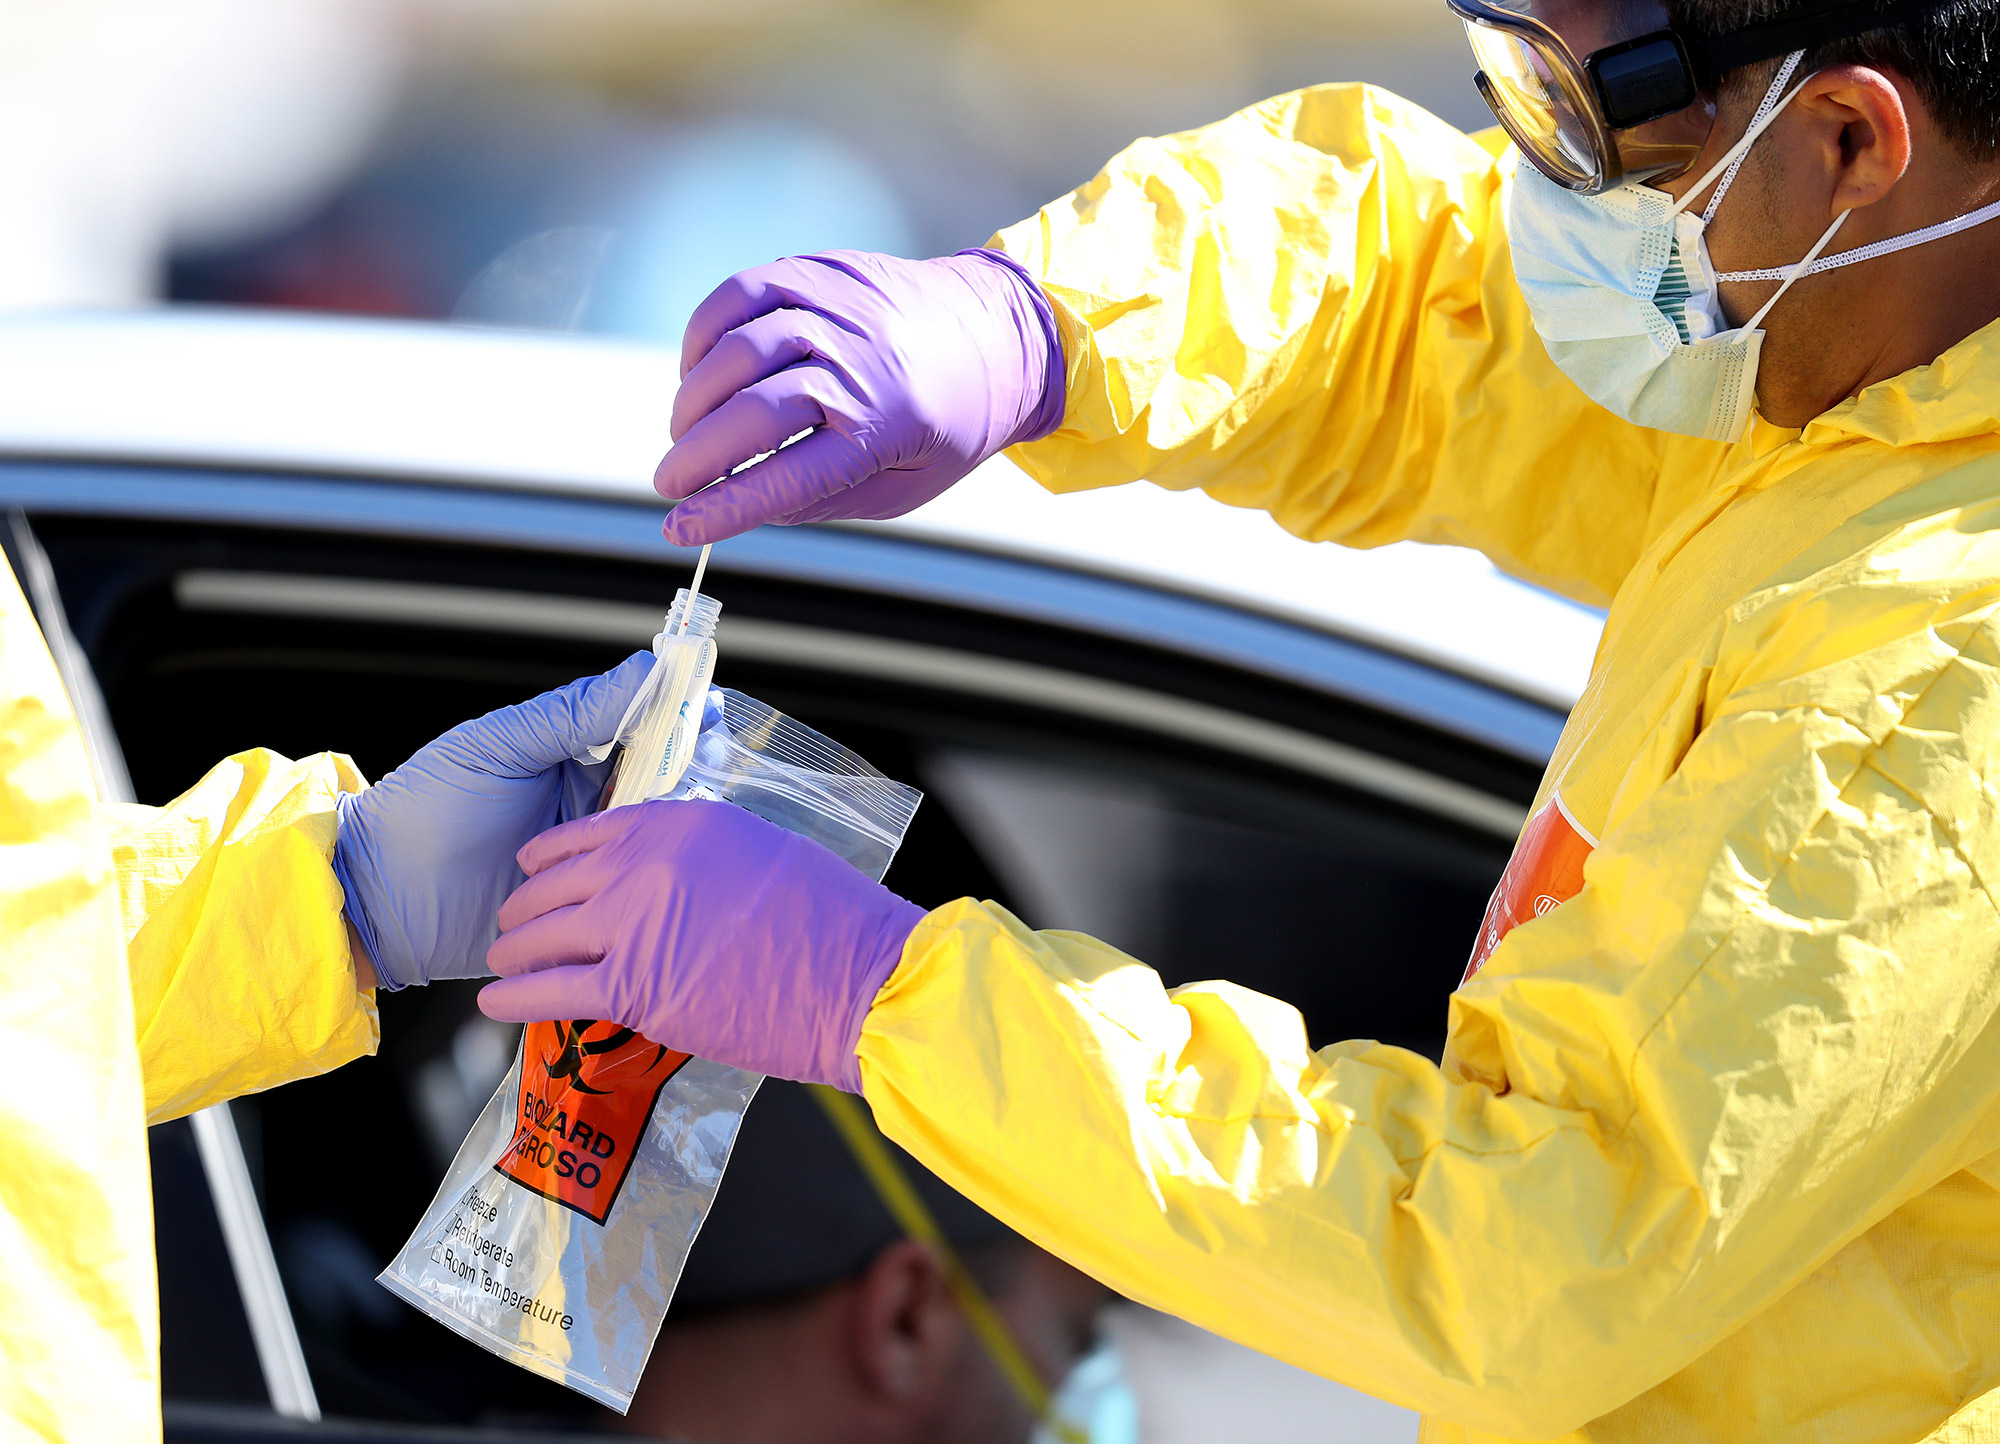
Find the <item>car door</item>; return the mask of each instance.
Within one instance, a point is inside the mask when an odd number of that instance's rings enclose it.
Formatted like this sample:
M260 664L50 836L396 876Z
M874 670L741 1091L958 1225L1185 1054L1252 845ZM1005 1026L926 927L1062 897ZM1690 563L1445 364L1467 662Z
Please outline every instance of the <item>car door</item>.
M1080 571L821 527L719 549L710 588L725 604L719 677L832 735L929 794L889 883L925 906L968 894L997 900L1036 926L1085 929L1145 959L1175 984L1222 976L1295 1003L1316 1043L1365 1034L1436 1055L1449 992L1561 720L1549 707L1407 657L1246 611ZM343 478L24 462L0 464L0 501L21 507L97 683L138 799L164 802L227 752L263 744L293 755L341 749L376 777L453 723L617 662L648 640L689 560L660 542L651 508L588 498ZM517 1034L477 1013L470 983L383 995L383 1050L332 1075L236 1102L226 1115L316 1407L377 1428L592 1430L606 1422L596 1407L501 1363L400 1305L372 1281L419 1216L455 1147L511 1060ZM174 1438L258 1428L276 1394L254 1286L196 1124L154 1130L165 1381Z

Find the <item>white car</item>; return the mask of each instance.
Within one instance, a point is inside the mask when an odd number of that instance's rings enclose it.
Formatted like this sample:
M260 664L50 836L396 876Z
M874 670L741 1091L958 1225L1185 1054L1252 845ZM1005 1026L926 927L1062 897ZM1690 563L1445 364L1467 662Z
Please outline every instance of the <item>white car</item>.
M716 547L708 588L724 603L719 680L765 698L929 795L889 883L929 906L969 893L998 898L1039 926L1097 933L1182 982L1224 976L1297 1004L1316 1040L1371 1036L1436 1053L1450 990L1544 764L1587 670L1599 619L1502 576L1481 558L1392 547L1380 554L1307 546L1262 517L1142 486L1053 498L1000 461L924 511L896 523L769 528ZM220 755L250 745L350 752L371 776L465 717L602 668L647 643L694 559L658 534L662 505L648 484L664 444L676 359L663 351L512 331L173 310L0 322L0 500L9 548L73 681L93 673L104 702L96 747L108 785L161 802L188 785ZM589 1428L596 1415L391 1300L371 1279L417 1219L476 1110L511 1057L513 1036L479 1015L466 984L384 996L381 1058L155 1130L168 1438L401 1439L409 1426ZM1358 1440L1413 1438L1411 1416L1137 1310L1114 1317L1150 1442L1286 1436Z

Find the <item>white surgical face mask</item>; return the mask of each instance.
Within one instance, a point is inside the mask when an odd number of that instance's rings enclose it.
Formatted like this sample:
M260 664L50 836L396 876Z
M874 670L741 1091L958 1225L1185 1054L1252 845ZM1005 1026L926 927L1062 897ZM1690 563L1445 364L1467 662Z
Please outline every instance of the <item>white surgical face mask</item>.
M2000 202L1915 233L1829 256L1822 255L1852 212L1841 213L1803 260L1789 267L1716 274L1710 262L1704 233L1751 149L1799 90L1785 90L1804 55L1799 51L1783 65L1742 139L1679 201L1654 188L1630 184L1592 197L1553 184L1523 159L1507 182L1504 204L1514 268L1538 331L1557 366L1597 402L1629 421L1659 430L1727 442L1741 439L1751 413L1764 334L1760 325L1792 285L1803 278L1942 238L2000 216ZM1742 327L1727 330L1717 291L1718 282L1783 281L1769 301ZM1687 207L1719 180L1714 194L1699 217Z

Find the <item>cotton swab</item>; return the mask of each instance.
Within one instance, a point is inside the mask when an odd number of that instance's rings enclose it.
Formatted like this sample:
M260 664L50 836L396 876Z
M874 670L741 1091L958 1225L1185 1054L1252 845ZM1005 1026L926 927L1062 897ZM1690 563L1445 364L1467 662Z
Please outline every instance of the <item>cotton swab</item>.
M694 607L700 598L702 585L712 551L712 544L705 544L701 549L690 587L688 605L684 612L682 625L680 632L685 635L694 614Z

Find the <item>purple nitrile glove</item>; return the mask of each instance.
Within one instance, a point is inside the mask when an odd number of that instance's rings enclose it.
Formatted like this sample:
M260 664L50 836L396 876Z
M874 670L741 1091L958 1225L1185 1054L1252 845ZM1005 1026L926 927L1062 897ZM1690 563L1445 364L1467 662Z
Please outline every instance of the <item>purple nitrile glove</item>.
M732 276L696 309L684 337L682 382L671 416L675 445L658 467L654 485L675 505L664 528L667 539L682 546L718 541L764 524L896 517L923 505L1008 446L1046 436L1061 423L1065 401L1065 361L1053 310L1040 287L1018 263L998 251L979 249L923 262L863 252L834 252L779 261ZM736 476L734 469L809 429L810 435Z
M527 844L518 858L529 879L500 908L501 935L487 956L501 980L481 990L479 1005L490 1018L519 1022L585 1018L618 1022L665 1046L730 1066L860 1092L857 1046L866 1014L925 914L824 847L727 803L667 800L620 808L558 826Z

